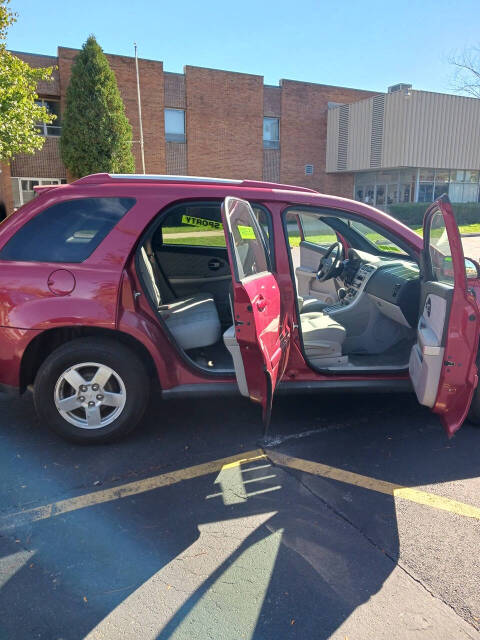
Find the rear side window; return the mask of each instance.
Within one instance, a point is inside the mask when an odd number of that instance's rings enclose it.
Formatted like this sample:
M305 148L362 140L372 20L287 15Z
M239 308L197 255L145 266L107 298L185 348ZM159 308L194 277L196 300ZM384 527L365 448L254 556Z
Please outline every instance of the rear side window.
M40 213L24 225L8 242L0 252L0 259L33 262L66 262L77 263L82 262L88 258L118 222L135 203L133 198L85 198L66 201L52 206Z
M163 219L162 223L152 238L153 247L158 250L165 246L217 247L226 247L225 237L222 223L220 202L204 202L200 203L184 203L173 206ZM251 205L257 220L268 242L271 255L273 256L273 235L271 231L271 218L264 208L253 203Z

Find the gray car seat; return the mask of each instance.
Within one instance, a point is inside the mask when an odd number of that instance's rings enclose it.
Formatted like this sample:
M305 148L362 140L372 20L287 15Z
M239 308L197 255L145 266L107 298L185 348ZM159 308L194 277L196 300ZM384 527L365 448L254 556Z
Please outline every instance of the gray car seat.
M346 336L346 329L331 317L320 312L308 312L300 315L301 329L305 352L307 359L317 364L325 362L325 359L338 359L342 357L342 346Z
M163 303L159 287L160 275L156 278L155 273L158 267L154 257L149 258L146 250L143 246L140 251L139 269L142 280L159 314L166 324L180 346L185 350L209 346L219 341L221 336L221 325L214 299L211 294L205 293L174 299L167 303Z

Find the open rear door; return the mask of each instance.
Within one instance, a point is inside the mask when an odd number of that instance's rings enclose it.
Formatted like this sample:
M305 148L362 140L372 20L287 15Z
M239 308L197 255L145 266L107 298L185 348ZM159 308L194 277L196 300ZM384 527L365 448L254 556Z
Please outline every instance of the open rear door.
M473 293L468 288L463 250L460 235L449 200L445 195L429 207L424 217L424 243L420 305L420 315L417 331L417 341L412 349L409 366L410 375L419 403L429 407L440 417L449 438L460 428L467 415L478 380L476 363L479 326L478 308Z
M265 428L269 425L274 390L283 374L288 356L290 340L290 331L283 313L279 288L271 266L270 256L266 241L250 204L246 201L233 197L227 197L222 206L222 216L232 273L233 291L233 301L232 310L234 325L225 333L224 340L233 357L237 379L241 393L262 405Z

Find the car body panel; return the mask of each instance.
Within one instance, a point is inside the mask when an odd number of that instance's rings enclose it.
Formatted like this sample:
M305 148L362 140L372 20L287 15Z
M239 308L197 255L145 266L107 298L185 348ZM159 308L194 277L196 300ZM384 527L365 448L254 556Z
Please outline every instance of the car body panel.
M21 354L32 340L46 330L75 326L95 327L124 333L143 345L155 364L161 388L167 390L186 385L232 385L232 376L208 373L183 356L148 303L136 275L134 264L134 252L140 237L161 212L174 203L191 200L223 200L227 194L262 205L270 211L274 238L275 266L273 277L281 294L282 326L289 327L292 339L282 381L300 384L330 382L333 376L312 371L304 359L298 330L296 295L281 213L293 204L332 209L358 216L401 238L417 260L424 246L422 238L396 219L366 204L297 188L258 182L212 182L206 179L194 182L174 178L135 180L128 176L114 179L106 175L88 177L74 183L45 190L1 224L0 231L0 249L28 221L47 207L60 201L88 197L135 197L136 203L82 264L0 262L0 384L20 386ZM480 297L480 279L468 282L469 288L476 292L476 297L462 295L463 310L455 321L457 335L475 323L468 321L470 304L477 314ZM382 380L406 382L409 373L386 374L335 374L335 382ZM48 283L55 270L65 270L72 274L76 286L72 292L61 294ZM464 348L476 353L479 337L472 334L462 347L453 332L446 350L460 350L453 358L465 362ZM446 408L451 404L450 386L442 386L434 408L448 421ZM470 386L474 384L473 370L470 366ZM451 374L451 382L460 373L456 370Z

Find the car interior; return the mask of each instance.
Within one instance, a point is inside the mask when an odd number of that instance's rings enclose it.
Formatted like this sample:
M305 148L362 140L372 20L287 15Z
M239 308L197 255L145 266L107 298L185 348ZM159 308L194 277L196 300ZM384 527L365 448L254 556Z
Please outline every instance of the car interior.
M410 353L416 341L420 291L419 267L404 248L378 231L338 211L292 210L285 214L284 227L290 253L292 274L296 288L304 355L312 368L327 372L396 371L408 369ZM215 373L235 372L230 349L233 331L230 269L218 202L200 202L175 204L153 227L142 242L137 255L137 267L152 304L183 352L200 367ZM269 245L272 236L268 215L262 207L254 205L254 212ZM249 252L249 244L246 240L239 248Z
M163 216L159 225L155 224L144 240L137 255L137 267L154 307L185 355L200 367L214 373L234 373L234 363L228 347L234 333L231 295L232 279L223 229L219 202L201 202L175 205ZM265 225L265 234L269 234L265 211L258 208L257 213Z
M335 211L316 212L307 210L290 210L285 216L285 227L289 242L292 270L295 274L300 325L306 359L314 369L330 371L395 371L408 369L410 353L416 338L420 291L420 274L418 266L406 250L377 230Z

